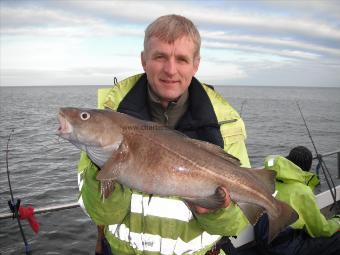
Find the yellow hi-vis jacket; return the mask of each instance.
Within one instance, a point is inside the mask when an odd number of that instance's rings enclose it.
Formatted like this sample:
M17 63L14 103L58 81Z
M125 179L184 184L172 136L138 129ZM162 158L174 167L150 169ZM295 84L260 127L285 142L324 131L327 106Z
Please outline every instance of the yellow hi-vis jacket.
M204 254L223 236L237 236L249 222L236 204L232 203L228 208L220 209L208 214L194 214L181 199L170 197L151 196L131 189L117 183L111 197L103 200L100 193L100 184L96 179L97 168L90 160L84 152L82 152L78 168L78 176L80 193L79 202L88 214L97 225L105 225L105 236L109 243L113 254L144 254L148 255L163 254ZM224 149L229 153L239 158L243 166L250 167L249 161L244 141L246 137L244 123L237 113L217 92L205 85L200 84L195 80L196 89L201 90L210 101L219 124L218 128L224 143ZM139 89L146 85L140 84L145 78L145 74L134 76L122 81L112 88L98 90L98 107L116 110L121 106L121 102L133 94L133 90Z

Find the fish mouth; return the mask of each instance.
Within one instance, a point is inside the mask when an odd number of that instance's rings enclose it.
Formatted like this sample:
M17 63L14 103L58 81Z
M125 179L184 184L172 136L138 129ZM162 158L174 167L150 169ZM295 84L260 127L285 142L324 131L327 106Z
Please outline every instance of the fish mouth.
M59 112L58 116L59 126L58 131L58 135L63 136L66 134L68 134L72 133L73 129L72 126L67 120L62 112Z

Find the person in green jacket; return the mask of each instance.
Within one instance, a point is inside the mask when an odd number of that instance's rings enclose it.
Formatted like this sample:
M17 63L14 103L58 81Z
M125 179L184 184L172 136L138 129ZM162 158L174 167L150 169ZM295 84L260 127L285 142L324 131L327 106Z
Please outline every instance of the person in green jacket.
M337 217L327 220L321 212L317 204L313 189L319 182L317 176L310 172L312 161L312 154L310 150L303 146L299 146L292 149L287 157L277 156L268 156L265 160L265 168L276 171L276 198L289 204L299 215L299 219L291 225L288 229L284 231L268 245L267 242L267 229L268 221L266 216L262 217L255 227L255 237L259 250L263 254L286 254L292 255L297 254L301 255L306 254L322 254L327 255L336 254L340 254L340 218Z
M198 139L218 145L230 154L238 158L244 167L250 167L245 141L246 136L244 124L238 113L211 87L200 82L194 77L198 69L200 61L200 35L193 23L186 18L178 15L167 15L158 18L148 26L145 32L144 50L141 54L141 61L145 73L130 77L120 82L110 89L101 89L98 93L98 107L125 113L140 119L161 123L182 133L192 138ZM82 152L78 168L78 176L80 193L79 202L86 212L98 227L98 237L96 249L96 254L144 254L148 255L165 254L205 254L215 247L218 241L224 236L237 236L249 223L247 219L238 206L232 202L228 201L229 195L226 190L226 200L227 208L221 208L214 211L192 206L177 198L171 197L160 197L136 191L117 183L111 196L104 200L100 193L100 183L96 180L97 166Z

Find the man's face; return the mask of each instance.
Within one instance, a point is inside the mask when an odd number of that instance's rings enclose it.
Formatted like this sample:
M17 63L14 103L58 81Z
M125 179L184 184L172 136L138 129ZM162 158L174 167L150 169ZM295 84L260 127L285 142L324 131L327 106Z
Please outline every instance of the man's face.
M163 106L168 104L166 102L174 101L184 93L189 86L193 76L194 76L198 69L199 63L199 57L194 57L195 49L194 43L187 37L183 37L176 40L170 44L166 43L155 37L152 37L147 46L146 52L142 52L141 59L143 68L147 75L148 81L154 93L160 97L163 105Z

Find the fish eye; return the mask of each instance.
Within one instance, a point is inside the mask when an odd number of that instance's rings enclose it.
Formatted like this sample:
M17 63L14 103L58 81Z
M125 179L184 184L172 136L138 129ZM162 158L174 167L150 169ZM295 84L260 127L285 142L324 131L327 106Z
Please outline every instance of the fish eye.
M88 120L90 118L90 114L87 112L83 112L80 114L80 118L83 120Z

